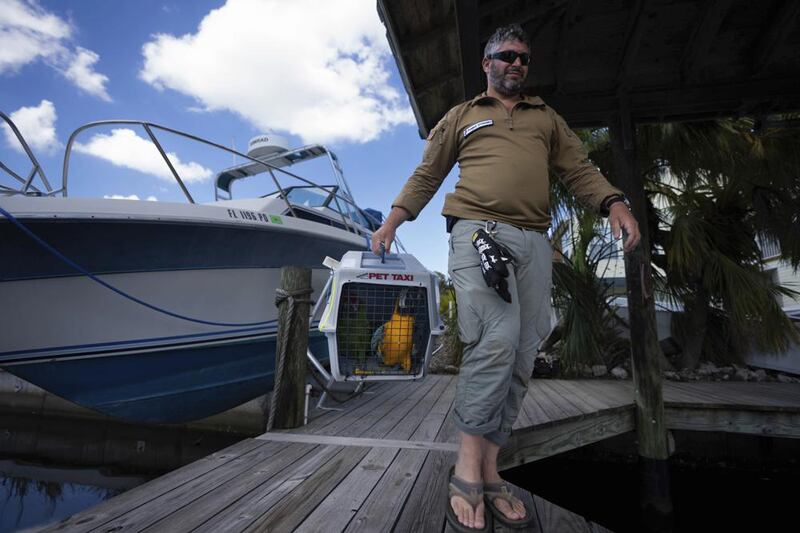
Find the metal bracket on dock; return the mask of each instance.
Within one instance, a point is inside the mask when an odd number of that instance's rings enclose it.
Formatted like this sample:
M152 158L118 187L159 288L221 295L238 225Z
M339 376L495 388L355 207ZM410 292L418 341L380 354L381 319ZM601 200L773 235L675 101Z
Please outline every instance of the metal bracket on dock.
M328 396L328 389L332 388L334 384L341 383L334 380L332 376L313 354L310 349L307 349L307 358L318 373L322 376L326 383L323 387L322 395L317 403L316 408L321 410L336 411L341 411L343 408L325 406L324 403ZM354 389L348 392L351 396L359 393L363 388L364 382L359 381Z

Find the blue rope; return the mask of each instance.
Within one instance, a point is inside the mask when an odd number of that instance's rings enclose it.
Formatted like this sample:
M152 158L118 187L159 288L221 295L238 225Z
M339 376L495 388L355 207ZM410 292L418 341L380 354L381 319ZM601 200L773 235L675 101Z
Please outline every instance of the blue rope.
M229 323L208 321L189 317L172 312L146 302L127 293L117 288L102 280L65 256L34 233L17 219L0 206L0 213L38 244L62 261L75 270L88 277L97 283L118 294L132 301L157 312L176 318L191 322L207 325L230 327L236 327L259 326L268 324L275 321L270 321L243 323Z

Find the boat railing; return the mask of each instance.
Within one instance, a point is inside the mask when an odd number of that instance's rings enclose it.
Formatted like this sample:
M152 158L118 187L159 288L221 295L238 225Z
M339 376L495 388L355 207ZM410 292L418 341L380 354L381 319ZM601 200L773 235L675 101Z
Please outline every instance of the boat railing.
M7 173L11 178L20 183L19 189L0 184L0 194L9 195L26 195L49 196L57 194L60 190L53 190L41 166L22 135L12 120L4 113L0 110L0 118L4 121L14 134L27 156L31 163L32 167L26 178L15 172L0 160L0 169ZM43 190L32 183L37 174L46 190Z
M336 209L346 230L361 235L369 234L354 214L359 215L368 222L370 227L378 227L382 222L366 211L361 209L356 205L337 159L327 150L327 157L346 195L339 194L337 187L319 185L290 171L212 141L178 130L146 121L132 120L106 120L87 123L73 131L68 140L65 150L62 171L62 183L60 188L54 189L48 180L43 169L21 133L10 117L0 110L0 117L10 128L31 163L31 169L25 178L0 161L0 169L20 184L17 189L0 183L0 195L55 196L59 195L68 196L69 175L71 154L76 138L86 129L112 125L137 125L143 128L163 159L187 200L191 203L196 203L155 133L159 130L214 147L262 166L270 176L289 213L293 216L297 216L294 205L286 193L287 187L282 186L274 172L278 172L332 195L331 201L336 205ZM38 175L43 186L34 185L34 179ZM397 239L397 244L401 249L406 250Z
M172 176L178 184L187 200L191 203L196 203L177 170L170 160L155 132L162 131L216 148L262 166L271 178L281 199L285 202L287 209L292 216L297 216L296 206L292 204L286 193L287 187L282 186L275 172L283 174L332 195L343 224L348 231L361 235L369 234L350 216L346 216L342 205L356 213L363 213L352 199L338 193L335 187L322 186L283 168L240 152L236 150L192 134L146 121L132 120L102 120L88 123L78 128L70 135L66 146L62 171L62 187L55 191L49 192L48 196L60 193L67 197L70 159L73 146L77 136L87 129L113 125L137 125L143 128L165 162Z

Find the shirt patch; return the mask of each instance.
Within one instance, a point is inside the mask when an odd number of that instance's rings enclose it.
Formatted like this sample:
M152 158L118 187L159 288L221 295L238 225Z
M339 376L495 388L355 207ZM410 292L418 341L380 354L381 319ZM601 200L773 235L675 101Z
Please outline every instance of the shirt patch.
M463 137L466 138L470 134L476 130L488 126L493 125L493 119L488 119L473 124L467 127L463 131Z

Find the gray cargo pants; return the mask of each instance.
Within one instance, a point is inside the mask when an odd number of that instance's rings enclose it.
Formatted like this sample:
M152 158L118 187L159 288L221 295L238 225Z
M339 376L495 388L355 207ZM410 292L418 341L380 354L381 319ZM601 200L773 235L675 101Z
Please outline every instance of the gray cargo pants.
M457 386L455 405L455 421L458 428L468 434L479 435L500 446L506 443L526 392L538 346L550 330L552 249L545 236L537 232L497 222L495 240L509 249L515 259L508 280L512 303L503 301L495 290L486 286L479 265L478 254L471 241L472 233L486 224L482 221L459 220L451 231L448 269L456 291L459 335L465 346Z

